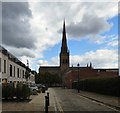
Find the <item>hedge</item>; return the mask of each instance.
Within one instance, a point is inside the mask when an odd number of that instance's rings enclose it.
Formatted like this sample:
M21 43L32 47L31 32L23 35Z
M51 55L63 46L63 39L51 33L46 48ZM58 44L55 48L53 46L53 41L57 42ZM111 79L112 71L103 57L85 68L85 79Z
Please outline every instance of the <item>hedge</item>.
M10 99L14 97L15 95L15 90L13 84L9 83L11 84L2 84L2 97L6 99Z
M91 78L83 80L80 80L79 85L80 90L88 91L93 92L104 94L114 96L120 97L120 77L116 77L112 78ZM73 88L77 88L76 89L78 88L78 83L76 82L77 83L73 83Z
M17 84L17 88L15 88L16 96L18 99L26 99L30 97L31 91L30 93L30 88L28 88L28 86L24 84Z
M6 84L2 84L2 98L5 99L13 99L15 97L18 99L26 99L30 97L30 90L27 85L20 83L18 83L16 88L15 88L13 83L10 83Z

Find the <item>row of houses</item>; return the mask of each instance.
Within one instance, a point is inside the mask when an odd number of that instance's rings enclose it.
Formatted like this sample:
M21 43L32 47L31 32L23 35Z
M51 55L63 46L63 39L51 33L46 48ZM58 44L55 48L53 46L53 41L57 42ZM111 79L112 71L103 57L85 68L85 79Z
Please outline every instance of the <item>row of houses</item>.
M25 82L31 83L35 83L35 76L34 71L31 71L31 69L23 63L17 58L9 52L4 48L0 46L0 83L20 83L18 82L27 83ZM25 75L27 70L28 71L29 71L30 76L29 77L27 81L26 80Z

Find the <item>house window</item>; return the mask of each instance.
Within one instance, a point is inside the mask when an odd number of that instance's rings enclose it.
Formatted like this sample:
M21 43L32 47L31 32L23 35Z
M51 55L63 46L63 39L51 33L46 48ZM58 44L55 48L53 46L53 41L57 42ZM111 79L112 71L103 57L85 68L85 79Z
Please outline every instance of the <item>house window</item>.
M19 79L19 68L17 68L17 75Z
M10 76L12 76L12 65L10 63Z
M6 73L6 60L4 60L4 73Z
M21 77L21 68L20 70L20 79Z
M0 73L1 71L1 57L0 59Z
M15 65L14 67L14 78L15 76Z
M24 69L23 71L23 79L24 77Z

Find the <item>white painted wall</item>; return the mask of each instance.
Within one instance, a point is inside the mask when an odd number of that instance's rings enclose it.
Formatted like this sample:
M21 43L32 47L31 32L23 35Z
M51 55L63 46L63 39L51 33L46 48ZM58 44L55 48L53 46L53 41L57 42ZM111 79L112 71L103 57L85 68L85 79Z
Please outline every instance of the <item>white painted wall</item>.
M2 83L2 80L7 79L8 84L10 82L26 82L25 76L24 76L23 77L23 72L24 70L24 75L25 75L26 69L26 68L21 66L13 61L9 59L8 60L8 56L3 54L3 53L0 52L1 65L0 63L1 67L0 76L0 83ZM34 83L35 83L35 78L33 74L31 73L29 74L31 75L29 81L29 82ZM6 60L6 72L4 72L4 60ZM12 65L12 76L10 76L10 65ZM19 78L18 75L17 70L19 67ZM14 66L15 68L15 76L14 73Z
M24 76L25 74L26 69L23 67L10 60L8 60L8 70L9 76L8 74L9 78L8 76L8 82L13 81L17 81L22 82L27 80L24 78L23 77L23 70L24 72ZM12 65L12 76L10 76L10 65ZM19 78L18 76L17 69L19 69ZM14 66L15 68L15 76L14 73Z
M1 73L0 71L1 75L2 73L1 80L7 78L5 79L7 79L8 75L8 57L0 52L1 64ZM4 59L6 62L6 72L4 72ZM2 82L3 81L1 81L1 82Z

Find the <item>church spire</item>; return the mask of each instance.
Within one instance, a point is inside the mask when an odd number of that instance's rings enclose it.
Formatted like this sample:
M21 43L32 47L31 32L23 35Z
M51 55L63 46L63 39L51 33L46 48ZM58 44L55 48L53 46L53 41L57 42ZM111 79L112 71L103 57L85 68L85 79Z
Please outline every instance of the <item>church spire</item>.
M67 45L66 34L65 21L64 19L63 28L62 39L62 43L61 52L63 53L67 53L68 51Z
M67 43L66 32L65 23L65 19L63 25L62 39L62 43L60 55L60 65L61 71L64 71L69 68L69 52L67 47Z

